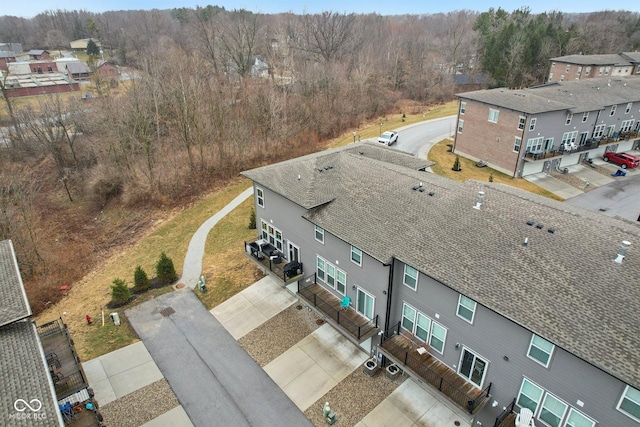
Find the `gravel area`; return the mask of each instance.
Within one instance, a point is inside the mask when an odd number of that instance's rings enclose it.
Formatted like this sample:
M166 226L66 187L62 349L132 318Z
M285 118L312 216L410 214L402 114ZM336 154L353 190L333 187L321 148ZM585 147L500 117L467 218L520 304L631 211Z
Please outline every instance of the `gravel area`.
M592 185L585 187L585 181L582 179L575 176L571 174L565 174L553 172L550 175L553 177L582 191L587 192L597 188L596 186Z
M337 417L336 425L344 427L353 426L361 420L409 377L403 376L391 381L386 377L383 370L373 377L364 374L363 369L359 367L304 412L311 422L318 427L328 425L322 415L325 402L329 402L330 407Z
M166 380L162 379L122 397L99 408L100 412L104 418L104 425L108 426L127 427L136 427L150 421L158 416L163 414L179 405L178 401Z
M281 312L241 338L238 342L245 350L259 365L263 367L282 354L287 350L318 328L319 326L316 322L320 317L312 311L308 311L304 303L296 303L287 309ZM303 308L298 309L299 305Z

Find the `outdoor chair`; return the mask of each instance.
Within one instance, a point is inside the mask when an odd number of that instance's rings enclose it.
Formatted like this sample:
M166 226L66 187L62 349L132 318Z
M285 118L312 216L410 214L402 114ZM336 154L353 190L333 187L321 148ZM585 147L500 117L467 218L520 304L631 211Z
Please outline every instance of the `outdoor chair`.
M342 310L347 310L350 306L351 299L347 296L344 296L341 301L340 305Z
M68 402L63 405L59 404L59 408L65 422L68 422L75 418L75 415L72 409L72 405Z
M515 421L516 427L536 427L533 419L533 413L530 409L526 408L522 408L517 416Z

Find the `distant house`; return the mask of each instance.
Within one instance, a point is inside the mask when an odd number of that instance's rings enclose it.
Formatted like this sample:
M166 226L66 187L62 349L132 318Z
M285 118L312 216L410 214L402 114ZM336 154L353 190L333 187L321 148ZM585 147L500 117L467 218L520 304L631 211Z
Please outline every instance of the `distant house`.
M455 91L467 91L478 90L486 88L489 81L488 75L484 73L480 73L476 74L455 74L454 77Z
M33 49L28 52L29 59L32 60L43 60L48 59L50 58L50 54L49 52L45 50L41 50Z
M82 62L73 62L66 64L65 68L68 76L74 80L88 80L92 72L88 65Z
M21 43L0 43L0 52L22 52L23 48Z
M0 69L4 71L8 71L8 63L11 63L16 62L16 58L14 53L9 51L0 51Z
M251 58L252 67L251 68L251 76L254 77L264 78L268 77L269 73L269 66L268 64L261 55L256 55Z
M36 74L53 73L58 72L58 67L56 61L40 61L36 62L28 62L31 73Z
M101 77L106 78L118 78L120 73L118 67L114 64L108 61L104 61L100 60L97 65L96 71Z
M623 52L618 54L573 55L569 55L550 59L551 63L547 80L549 82L576 80L604 77L640 76L640 52Z
M102 46L101 42L97 39L93 38L83 38L85 39L81 39L75 40L70 42L70 46L72 50L77 51L84 51L87 49L87 45L89 41L90 40L94 40L93 41L100 49Z

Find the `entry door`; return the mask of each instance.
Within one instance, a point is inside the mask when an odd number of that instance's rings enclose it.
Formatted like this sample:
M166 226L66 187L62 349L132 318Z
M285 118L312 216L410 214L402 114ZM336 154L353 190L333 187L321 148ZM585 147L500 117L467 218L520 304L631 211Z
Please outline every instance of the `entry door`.
M486 369L488 363L483 359L474 353L464 347L463 349L458 373L465 378L481 388L485 377Z
M374 316L374 306L375 302L373 296L372 296L360 288L357 288L357 295L356 308L358 312L366 317L371 320Z
M295 261L299 261L300 257L300 249L294 244L289 241L288 244L288 259L290 262Z

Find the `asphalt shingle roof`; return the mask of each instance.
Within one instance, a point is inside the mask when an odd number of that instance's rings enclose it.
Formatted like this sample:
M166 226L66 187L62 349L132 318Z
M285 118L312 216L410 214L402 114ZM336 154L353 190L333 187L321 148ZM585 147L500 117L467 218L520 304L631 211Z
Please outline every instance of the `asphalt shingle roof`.
M31 310L29 302L27 298L19 271L12 244L10 240L0 241L0 327L18 320L23 319L31 315Z
M245 176L308 209L305 218L382 262L396 258L548 340L636 388L640 388L640 333L640 291L638 276L640 269L640 227L633 222L607 217L499 184L471 181L461 184L418 169L419 160L397 151L391 163L387 161L389 148L368 144L354 145L347 149L324 152L245 172ZM613 262L623 240L633 242L622 264ZM486 192L481 210L473 209L479 191ZM528 220L543 225L541 229L526 224ZM426 191L413 190L421 181ZM333 165L319 172L318 166ZM522 244L526 237L529 243L525 248Z
M80 62L71 62L66 65L66 67L71 74L77 74L90 73L91 69L84 63Z
M0 382L2 389L0 396L0 424L15 427L43 427L63 425L55 398L55 391L46 366L36 327L33 323L27 320L24 320L0 327ZM32 409L26 407L25 402L30 405Z
M576 54L553 58L550 59L553 61L582 65L593 65L597 66L602 65L631 65L629 61L620 54L605 54L583 55Z
M629 102L640 102L640 78L634 77L619 77L617 78L598 78L575 81L556 82L524 89L515 90L503 88L476 91L457 94L461 99L470 99L475 101L506 108L523 113L534 114L553 111L568 111L574 113L596 110Z

